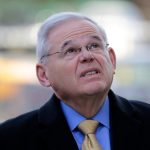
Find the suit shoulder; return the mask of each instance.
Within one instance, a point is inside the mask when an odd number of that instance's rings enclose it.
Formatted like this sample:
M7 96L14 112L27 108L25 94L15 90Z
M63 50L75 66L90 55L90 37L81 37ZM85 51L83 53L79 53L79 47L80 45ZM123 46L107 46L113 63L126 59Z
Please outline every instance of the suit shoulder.
M118 109L129 117L131 117L135 119L140 120L144 123L146 124L144 125L150 125L150 104L140 101L134 100L129 100L125 98L115 94L111 91L110 91L109 95L111 99L110 103L111 105L114 109L118 108Z
M138 101L132 101L131 99L130 103L135 111L139 113L144 116L146 116L150 118L150 104L144 102Z
M140 118L140 119L143 123L146 127L147 125L149 129L150 121L150 104L144 102L136 101L131 101L133 100L129 101L129 103L130 103L134 113L135 117L136 118Z
M0 125L0 135L6 134L4 135L11 134L15 134L19 133L26 132L27 128L29 129L28 131L32 130L31 128L35 129L33 128L36 126L38 118L37 115L38 115L38 111L36 109L35 111L29 112L24 114L12 119L10 119L4 122Z
M125 98L118 95L115 95L115 98L114 99L118 100L117 101L117 105L119 105L119 108L125 112L133 113L134 112L144 117L144 116L149 118L150 120L150 104L142 101L136 100L130 100ZM113 97L114 97L114 96L111 92L112 96Z

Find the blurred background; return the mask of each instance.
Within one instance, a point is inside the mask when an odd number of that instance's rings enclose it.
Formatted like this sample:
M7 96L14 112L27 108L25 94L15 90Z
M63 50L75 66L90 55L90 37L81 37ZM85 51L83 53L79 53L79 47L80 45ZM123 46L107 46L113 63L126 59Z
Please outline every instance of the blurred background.
M119 0L115 1L111 0L25 0L0 0L0 123L8 119L38 108L46 102L50 97L53 92L49 89L42 87L37 80L35 70L36 59L35 52L37 32L41 23L49 16L57 12L66 11L74 11L86 14L104 27L108 36L110 46L115 49L117 57L117 69L112 87L113 90L118 94L130 99L136 99L150 103L150 28L150 0Z

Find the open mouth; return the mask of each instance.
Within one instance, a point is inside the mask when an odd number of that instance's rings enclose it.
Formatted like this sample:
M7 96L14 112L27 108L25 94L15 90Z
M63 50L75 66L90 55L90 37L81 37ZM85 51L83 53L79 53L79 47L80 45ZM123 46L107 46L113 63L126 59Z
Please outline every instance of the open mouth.
M80 77L92 76L100 73L100 71L96 69L94 70L86 71L82 72Z

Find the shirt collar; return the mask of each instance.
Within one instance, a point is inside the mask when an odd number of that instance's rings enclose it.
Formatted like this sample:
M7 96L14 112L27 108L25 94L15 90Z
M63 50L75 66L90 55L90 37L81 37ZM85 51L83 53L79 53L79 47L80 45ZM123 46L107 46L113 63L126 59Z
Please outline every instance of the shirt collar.
M66 104L61 100L61 106L63 111L68 123L71 130L72 131L77 127L79 123L86 119L85 117L80 114L72 108ZM98 112L92 119L95 120L99 121L101 124L108 128L110 127L109 124L109 101L108 97L107 97L104 102L104 103L101 108Z

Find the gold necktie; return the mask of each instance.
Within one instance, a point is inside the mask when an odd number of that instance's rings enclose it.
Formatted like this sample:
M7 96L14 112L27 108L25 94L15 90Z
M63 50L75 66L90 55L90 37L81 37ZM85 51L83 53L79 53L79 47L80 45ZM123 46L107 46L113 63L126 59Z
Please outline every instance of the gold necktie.
M97 140L96 139L95 132L99 123L97 121L93 120L86 120L82 122L78 125L79 130L81 131L85 134L85 138L82 145L82 150L102 150L101 146L99 145Z

